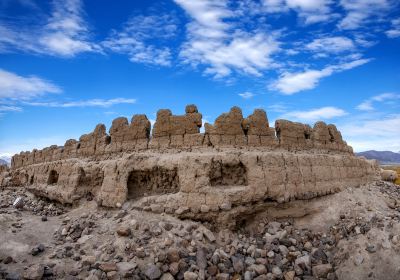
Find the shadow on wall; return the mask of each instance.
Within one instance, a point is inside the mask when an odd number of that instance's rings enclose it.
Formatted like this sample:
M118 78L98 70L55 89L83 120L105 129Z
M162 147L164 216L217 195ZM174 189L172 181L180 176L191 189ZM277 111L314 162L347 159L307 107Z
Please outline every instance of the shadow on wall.
M157 194L178 193L180 188L179 185L179 178L177 172L177 168L171 169L167 169L157 166L156 166L151 169L143 170L134 170L129 174L127 182L128 194L128 199L136 199L145 196Z
M247 179L247 171L245 167L241 161L237 164L225 164L220 161L212 161L210 171L210 186L245 186L248 184Z
M49 174L48 180L47 184L50 185L54 185L58 183L58 181L59 175L57 171L53 170L51 170Z

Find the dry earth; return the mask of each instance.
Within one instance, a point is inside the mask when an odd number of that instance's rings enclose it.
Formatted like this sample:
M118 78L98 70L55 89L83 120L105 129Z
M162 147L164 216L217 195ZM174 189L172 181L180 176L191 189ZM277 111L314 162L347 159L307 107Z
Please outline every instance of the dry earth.
M240 227L233 230L219 229L214 225L186 220L180 220L165 214L156 214L132 209L132 205L125 203L121 209L98 208L94 201L81 201L79 206L63 206L37 198L22 188L4 188L0 192L0 279L198 279L394 279L399 279L400 267L400 190L398 186L382 181L356 188L350 188L338 193L308 200L296 201L283 204L271 203L265 205L265 210L244 220ZM13 209L12 204L17 196L22 196L25 202L23 209Z

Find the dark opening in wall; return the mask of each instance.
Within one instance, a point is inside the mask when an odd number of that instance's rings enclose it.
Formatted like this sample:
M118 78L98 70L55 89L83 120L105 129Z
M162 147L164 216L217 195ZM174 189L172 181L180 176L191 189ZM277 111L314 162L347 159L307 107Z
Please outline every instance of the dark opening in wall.
M104 172L99 168L90 169L85 171L83 168L79 168L78 187L78 193L82 195L82 196L91 194L89 195L93 196L93 192L96 192L101 186L103 182L104 178Z
M220 161L213 161L211 165L210 174L209 174L211 186L243 186L248 184L247 179L247 171L245 167L241 161L237 164L224 164Z
M49 176L48 180L48 184L51 185L57 184L59 176L58 172L54 170L51 170Z
M275 135L278 140L280 140L281 136L281 131L279 127L276 127L275 130Z
M31 186L34 182L34 175L31 175L29 183Z
M160 167L156 166L151 169L143 170L134 170L130 173L127 181L128 195L128 199L134 199L149 195L159 194L174 193L179 192L179 178L177 172L177 168L171 169L167 169Z
M329 141L332 143L335 141L335 138L331 131L329 129L329 133L330 137Z
M311 139L311 134L307 131L305 131L304 134L305 139Z
M105 144L108 145L111 143L111 136L107 135L105 139Z

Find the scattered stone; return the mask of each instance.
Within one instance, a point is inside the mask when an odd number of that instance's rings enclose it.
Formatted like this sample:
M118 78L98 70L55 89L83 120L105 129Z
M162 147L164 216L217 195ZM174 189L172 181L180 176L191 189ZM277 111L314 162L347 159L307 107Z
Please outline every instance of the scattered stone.
M41 217L41 221L46 222L48 219L46 215L44 215Z
M216 275L216 280L229 280L230 278L229 274L225 273L220 273Z
M161 280L173 280L175 279L172 274L168 273L164 273L160 279Z
M231 258L233 267L235 272L240 273L242 273L244 269L244 264L243 259L242 257L232 256Z
M31 253L34 257L35 256L39 254L45 250L45 246L42 244L37 245L36 247L32 248Z
M187 270L184 274L184 280L196 280L198 279L198 275L196 273L188 271Z
M7 256L3 261L4 264L8 264L12 262L13 262L13 258L11 256Z
M126 237L131 235L131 231L130 228L126 227L121 227L117 229L117 234L120 236Z
M13 207L17 209L19 209L23 208L24 204L23 198L22 197L18 197L14 200L13 205Z
M157 279L161 277L161 272L159 268L155 265L153 264L149 264L151 265L148 265L144 273L147 277L151 280Z
M25 279L34 280L38 280L42 279L44 272L44 265L40 264L35 264L31 266L23 273L23 278Z
M354 257L354 264L357 266L361 265L363 263L364 259L364 257L362 255L358 254Z
M295 276L295 271L287 271L289 272L285 272L284 277L285 280L293 280Z
M134 271L137 266L137 264L133 262L120 262L115 265L117 265L117 269L119 273L122 277L127 278L132 276Z
M208 213L210 211L210 207L206 205L201 205L200 210L202 213Z
M366 247L366 251L368 251L370 253L375 253L376 251L376 246L371 244Z
M170 248L167 252L167 258L170 263L177 262L179 262L180 258L179 251L175 248Z
M107 273L108 272L113 271L117 271L117 269L118 269L116 264L114 263L102 263L101 265L100 263L99 269Z
M175 212L175 214L180 215L184 214L185 213L189 212L189 208L185 206L183 207L179 207Z
M205 248L202 247L197 249L196 258L196 263L199 268L203 270L205 270L207 266L207 261L206 252Z
M277 276L281 276L282 275L282 271L278 266L274 266L272 269L272 273Z
M9 272L5 278L5 280L20 280L21 278L20 274L19 274L16 272L10 272L10 274Z
M96 260L96 257L94 256L82 256L81 259L83 265L91 265L95 264Z
M295 265L299 266L302 270L311 270L311 260L309 255L304 255L306 256L298 257L295 261Z
M226 211L231 210L232 206L230 202L224 202L226 203L222 203L220 206L221 210L222 210Z
M214 242L216 239L214 235L211 231L206 228L203 228L202 233L203 231L203 235L211 242Z
M312 267L313 276L317 277L318 278L326 278L327 274L332 271L332 265L330 264L321 264Z

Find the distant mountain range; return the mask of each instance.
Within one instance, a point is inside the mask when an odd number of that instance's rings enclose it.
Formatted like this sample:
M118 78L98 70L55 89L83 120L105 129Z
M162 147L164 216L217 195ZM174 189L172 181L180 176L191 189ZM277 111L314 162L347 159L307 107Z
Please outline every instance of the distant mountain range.
M400 164L400 153L397 153L389 151L381 151L369 150L371 151L359 152L361 153L356 153L357 156L363 156L368 159L374 159L378 160L380 164Z
M0 159L0 165L9 165L9 162L5 161L7 160Z

